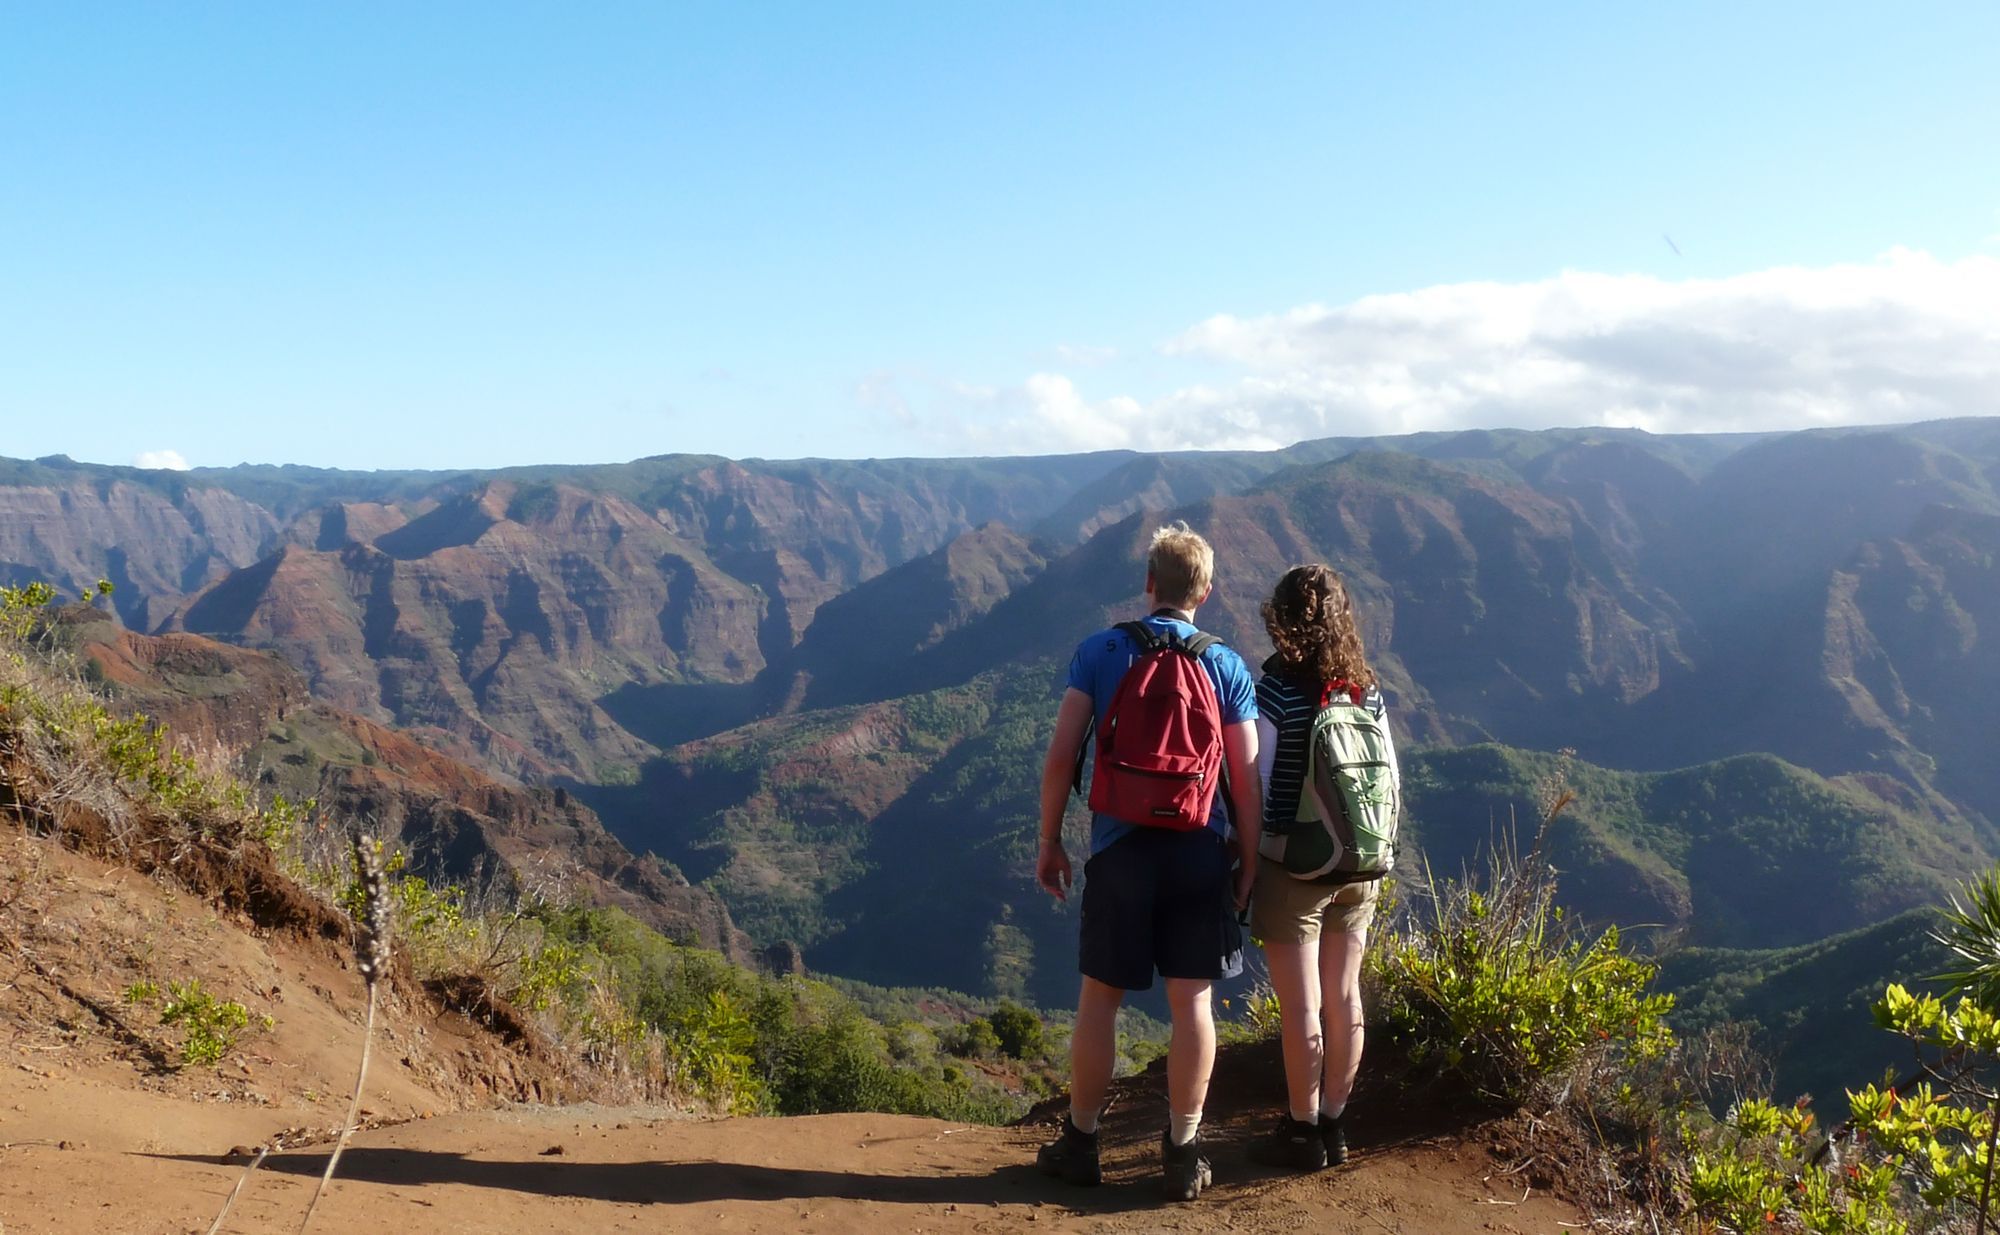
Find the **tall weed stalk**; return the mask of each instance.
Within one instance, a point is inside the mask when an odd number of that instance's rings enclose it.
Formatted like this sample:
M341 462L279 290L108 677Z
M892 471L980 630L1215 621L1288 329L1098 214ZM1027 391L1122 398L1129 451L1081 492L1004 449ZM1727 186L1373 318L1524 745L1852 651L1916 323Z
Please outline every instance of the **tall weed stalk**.
M358 967L366 984L368 999L363 1043L356 1082L342 1129L299 1229L303 1233L309 1226L356 1124L371 1056L373 1035L381 988L389 962L390 907L386 889L382 841L357 835L352 843L357 876L363 895L363 912L358 923L356 954Z

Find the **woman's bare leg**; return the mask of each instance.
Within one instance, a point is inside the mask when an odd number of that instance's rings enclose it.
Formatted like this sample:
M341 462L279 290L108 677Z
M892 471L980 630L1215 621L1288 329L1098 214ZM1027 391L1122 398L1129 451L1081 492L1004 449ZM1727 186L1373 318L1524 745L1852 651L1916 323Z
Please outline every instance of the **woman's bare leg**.
M1325 1048L1321 1025L1321 954L1318 940L1283 943L1266 942L1265 950L1272 981L1281 1009L1280 1029L1289 1105L1292 1117L1308 1121L1316 1118Z
M1366 928L1357 932L1325 934L1320 941L1318 974L1325 1001L1325 1038L1323 1071L1318 1096L1322 1109L1343 1108L1352 1091L1362 1055L1365 1030L1360 988L1361 970L1367 935Z

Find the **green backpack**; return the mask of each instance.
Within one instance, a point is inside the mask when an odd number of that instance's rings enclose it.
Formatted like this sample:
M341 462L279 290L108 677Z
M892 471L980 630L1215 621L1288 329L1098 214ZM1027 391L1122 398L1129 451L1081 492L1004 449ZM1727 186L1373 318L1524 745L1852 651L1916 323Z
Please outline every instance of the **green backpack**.
M1377 880L1392 871L1401 802L1386 714L1353 697L1361 692L1327 688L1308 735L1306 772L1294 821L1285 832L1273 835L1268 829L1259 848L1261 858L1276 862L1286 873L1300 880L1337 883Z

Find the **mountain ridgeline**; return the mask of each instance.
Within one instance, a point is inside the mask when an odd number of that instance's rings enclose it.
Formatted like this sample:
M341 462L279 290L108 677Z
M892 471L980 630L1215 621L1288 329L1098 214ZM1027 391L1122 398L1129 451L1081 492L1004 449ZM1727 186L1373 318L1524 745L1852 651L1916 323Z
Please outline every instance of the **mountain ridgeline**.
M1138 607L1146 538L1161 518L1184 517L1216 544L1219 579L1201 621L1256 661L1268 651L1257 610L1273 579L1297 561L1329 560L1349 578L1410 759L1412 829L1433 865L1453 870L1531 800L1550 750L1574 748L1579 801L1550 838L1571 907L1594 920L1652 923L1662 946L1699 948L1706 977L1746 949L1804 948L1926 905L2000 852L2000 769L1982 748L2000 716L2000 419L1966 419L1887 429L1666 437L1621 430L1490 431L1308 442L1284 451L958 460L764 462L675 455L610 466L448 473L349 473L267 466L160 473L47 460L0 463L0 582L116 583L117 619L136 632L193 634L278 654L318 705L482 764L499 781L565 787L680 895L713 895L755 946L794 942L814 969L876 981L1063 1000L1073 979L1073 922L1034 891L1027 871L1036 779L1066 655L1080 636Z

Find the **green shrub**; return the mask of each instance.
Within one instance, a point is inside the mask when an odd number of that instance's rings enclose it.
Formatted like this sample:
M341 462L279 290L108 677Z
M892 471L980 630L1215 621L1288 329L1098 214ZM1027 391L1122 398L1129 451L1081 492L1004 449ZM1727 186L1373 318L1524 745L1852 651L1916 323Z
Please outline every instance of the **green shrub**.
M0 587L0 636L15 641L24 641L30 638L42 624L44 611L57 597L56 589L45 583L31 582L20 587Z
M753 1114L761 1105L764 1085L756 1073L755 1047L758 1039L751 1021L725 991L714 990L702 1001L691 1005L671 1022L658 1026L664 1035L669 1059L675 1074L687 1091L734 1114Z
M1925 1071L1937 1082L1921 1082L1904 1091L1871 1085L1849 1094L1853 1126L1875 1145L1904 1162L1921 1198L1930 1206L1975 1205L1989 1182L1989 1145L2000 1097L1982 1080L2000 1059L2000 1020L1968 994L1952 1008L1934 995L1913 995L1901 985L1891 985L1874 1009L1878 1024L1911 1039L1929 1057Z
M618 910L572 907L541 911L542 949L569 948L562 955L590 980L580 989L608 991L644 1031L656 1034L674 1091L728 1111L797 1114L869 1110L991 1122L1013 1118L1021 1104L976 1073L949 1069L938 1053L942 1035L899 1014L891 1028L870 1017L855 999L818 980L760 975L731 964L716 953L671 943ZM989 1051L999 1048L988 1024Z
M1953 903L1933 936L1957 957L1955 968L1940 977L1960 994L1956 1003L1892 983L1873 1009L1876 1023L1912 1042L1918 1067L1906 1083L1868 1085L1848 1092L1849 1119L1839 1135L1822 1137L1805 1101L1786 1109L1758 1099L1742 1101L1717 1128L1689 1127L1688 1184L1694 1217L1729 1231L1801 1230L1839 1235L1881 1235L1967 1229L1976 1214L2000 1203L1992 1194L1992 1148L2000 1097L1991 1080L2000 1063L2000 869L1976 879Z
M469 953L480 934L480 925L468 915L465 890L457 884L433 884L419 875L405 874L408 856L400 850L389 857L385 865L391 920L401 947L421 978L464 971L470 963ZM365 889L351 871L334 894L334 903L356 921L361 921L366 905Z
M1044 1026L1039 1016L1027 1009L1011 1002L1003 1002L993 1011L988 1019L999 1051L1015 1059L1026 1059L1040 1057L1044 1049Z
M1416 929L1391 933L1370 957L1381 1021L1407 1047L1411 1060L1462 1076L1483 1097L1518 1102L1550 1084L1560 1086L1574 1069L1612 1056L1642 1059L1657 1056L1673 1043L1663 1018L1672 1006L1672 996L1648 993L1654 967L1624 953L1615 927L1587 942L1568 935L1546 892L1535 897L1524 914L1507 915L1503 904L1477 889L1451 882L1433 890L1434 917Z
M74 654L51 638L46 609L58 596L47 584L31 583L19 588L0 587L0 654L0 733L13 748L26 752L50 781L72 785L93 777L146 812L177 826L184 834L232 843L249 838L283 851L295 843L301 822L316 808L313 802L294 803L281 796L261 804L242 781L232 776L205 773L189 753L169 747L167 732L142 714L115 715L85 683L87 676ZM87 601L110 593L110 583L102 581Z
M249 1010L240 1002L219 1000L203 988L197 978L170 984L160 1014L160 1023L165 1026L180 1026L184 1035L182 1053L184 1061L190 1065L211 1066L221 1061L236 1045L239 1033L249 1025Z
M949 1040L948 1047L953 1054L968 1058L990 1058L1001 1051L1001 1040L990 1020L983 1017L975 1017L965 1023Z
M1804 1230L1825 1235L1901 1235L1910 1228L1897 1211L1898 1172L1895 1164L1851 1162L1838 1170L1817 1167L1809 1150L1821 1138L1816 1120L1807 1102L1784 1108L1763 1099L1749 1099L1736 1106L1719 1125L1702 1133L1690 1133L1689 1194L1693 1217L1737 1233Z
M1278 1037L1281 1031L1281 1006L1275 990L1268 981L1259 981L1237 998L1222 1000L1223 1011L1236 1013L1233 1019L1218 1023L1218 1032L1225 1041L1260 1041Z
M524 951L515 969L514 980L503 988L503 995L511 1001L531 1011L542 1012L580 998L589 983L586 956L582 948L564 941L545 938L540 944Z
M1515 1104L1542 1093L1564 1094L1600 1070L1657 1059L1674 1045L1664 1018L1674 1005L1671 995L1647 993L1656 969L1625 952L1615 927L1586 940L1555 905L1556 879L1542 855L1552 825L1570 803L1566 751L1540 789L1540 823L1531 851L1524 857L1507 837L1489 853L1485 875L1439 882L1427 867L1404 926L1390 928L1365 962L1381 1021L1417 1064L1462 1078L1477 1095Z

